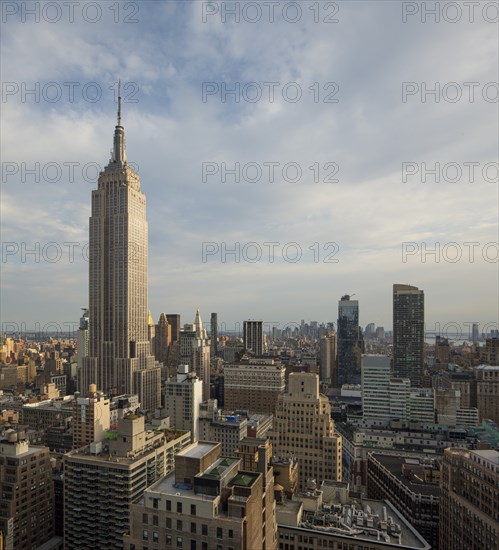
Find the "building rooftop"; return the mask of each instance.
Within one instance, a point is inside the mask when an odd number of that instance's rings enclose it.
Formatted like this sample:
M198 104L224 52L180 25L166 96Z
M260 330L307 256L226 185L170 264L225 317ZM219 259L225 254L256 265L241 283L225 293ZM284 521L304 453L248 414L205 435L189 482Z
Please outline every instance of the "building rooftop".
M394 549L398 547L425 550L430 550L430 546L422 537L388 501L365 499L358 501L353 499L347 504L325 504L318 510L304 510L297 529L307 532L318 532L322 535L331 535L342 538L346 542L353 540L357 541L378 542L393 545ZM277 506L278 520L279 525L289 525L285 523L293 516L280 511L286 512L287 503ZM296 507L296 503L291 500L290 504Z
M203 457L207 453L215 448L219 443L199 442L191 444L179 452L177 456L182 456L199 459Z
M397 456L391 455L386 455L375 453L371 453L372 457L379 462L393 475L411 491L416 494L438 498L439 494L439 487L437 484L433 484L422 481L417 481L417 478L405 476L402 472L403 465L406 464L417 467L424 465L419 460L412 457ZM427 463L428 468L432 466Z

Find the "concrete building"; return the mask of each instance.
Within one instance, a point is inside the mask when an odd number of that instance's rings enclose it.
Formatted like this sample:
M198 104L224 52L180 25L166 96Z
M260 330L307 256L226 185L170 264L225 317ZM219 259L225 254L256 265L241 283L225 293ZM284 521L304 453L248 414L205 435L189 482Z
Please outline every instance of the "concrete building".
M338 383L337 378L336 355L336 333L333 331L328 331L320 340L320 381L336 388Z
M480 357L482 362L487 365L499 365L499 338L487 338L484 347L480 351Z
M431 545L433 550L438 550L440 461L433 459L422 459L401 455L396 456L376 453L370 453L368 457L367 474L367 494L369 498L389 500L397 509Z
M222 444L221 451L223 456L234 457L239 446L240 441L247 435L248 420L244 417L237 414L223 414L221 409L217 408L217 400L210 400L202 404L199 414L199 440L218 442Z
M52 480L52 472L48 448L30 446L23 432L16 432L10 429L6 434L6 439L0 441L0 529L3 534L3 550L32 550L51 540L54 536L54 490Z
M279 396L277 409L275 415L273 428L268 432L273 448L273 455L276 459L294 457L298 460L299 474L298 484L300 491L304 489L308 480L314 479L319 483L325 479L336 480L341 480L342 464L342 437L334 431L334 423L331 417L331 408L328 398L319 392L319 375L308 373L290 373L287 393Z
M262 451L257 472L242 471L240 460L233 458L220 457L221 444L217 443L198 442L189 446L177 454L175 471L160 480L145 491L144 497L131 507L130 533L124 536L124 550L141 549L145 546L155 548L167 548L171 547L204 550L277 550L273 469L266 460L266 454Z
M170 419L170 425L176 429L191 432L192 442L199 440L199 409L202 401L203 387L203 382L199 379L195 373L189 371L188 365L181 365L178 369L177 377L165 383L164 405L165 413Z
M130 505L143 494L145 489L170 471L174 465L174 454L190 443L190 432L177 434L160 431L145 431L144 417L130 415L119 421L118 431L108 431L105 441L92 444L88 447L72 451L64 456L64 539L66 548L85 550L94 550L99 547L108 550L121 550L123 546L123 533L129 530L129 519Z
M179 336L179 342L180 364L188 365L190 372L194 372L203 383L203 401L210 399L210 344L201 320L200 312L198 307L196 314L194 325L185 325Z
M499 546L499 452L495 450L472 451L463 449L450 448L445 450L442 471L440 499L440 521L439 550L496 550Z
M167 317L165 313L161 313L159 319L155 332L155 359L166 366L167 365L169 348L172 340L172 328L168 321Z
M210 318L210 357L213 358L218 356L218 318L217 313L213 312Z
M409 378L412 387L422 387L423 381L424 355L424 293L416 287L402 284L393 284L393 363L394 375L399 378Z
M94 442L102 441L110 427L110 400L101 393L97 393L95 385L91 385L87 394L85 397L75 396L73 403L72 425L73 437L72 449L76 449L87 446Z
M128 165L125 146L125 133L121 121L121 96L118 100L118 116L111 159L99 176L97 189L92 191L92 209L89 225L89 354L84 359L79 378L79 389L85 391L91 384L110 395L138 393L142 408L152 411L160 407L160 368L155 365L155 359L151 352L148 337L148 230L146 215L146 198L141 190L139 175Z
M435 423L435 410L433 389L412 388L409 378L395 378L391 377L390 357L383 355L371 355L367 354L362 356L362 396L363 418L370 419L396 419L414 422Z
M246 410L253 413L274 413L277 405L278 396L285 392L285 367L281 362L271 358L257 358L243 357L241 362L224 366L224 386L225 408L231 410Z
M258 321L248 320L243 322L243 344L245 352L249 352L258 357L263 355L263 321Z
M480 420L489 419L499 424L499 366L480 365L474 369L476 380L476 403L479 413Z
M348 485L336 482L325 481L318 490L314 483L308 487L306 493L297 494L291 501L277 495L276 514L277 518L280 550L315 550L319 548L326 548L338 550L430 550L430 545L398 511L388 500L356 499L349 497Z

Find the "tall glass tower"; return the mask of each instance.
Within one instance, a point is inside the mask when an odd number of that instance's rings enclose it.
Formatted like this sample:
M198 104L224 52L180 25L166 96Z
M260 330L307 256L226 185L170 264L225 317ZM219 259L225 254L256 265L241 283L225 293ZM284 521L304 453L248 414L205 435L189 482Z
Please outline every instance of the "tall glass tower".
M337 364L338 388L345 384L361 384L361 366L362 338L359 325L359 304L357 300L351 300L349 295L344 295L339 302L338 307L337 340Z
M423 383L424 354L424 295L423 291L414 286L399 284L393 284L393 363L394 375L397 377L410 379L412 387L421 387Z
M87 391L89 384L95 383L98 389L111 395L128 394L138 394L142 408L152 410L160 406L160 370L151 354L148 338L148 230L146 215L146 198L140 187L139 175L127 164L125 145L125 133L121 121L121 96L118 100L118 119L114 134L114 142L110 161L98 178L98 188L92 191L92 204L89 225L89 356L84 359L79 386L81 391Z

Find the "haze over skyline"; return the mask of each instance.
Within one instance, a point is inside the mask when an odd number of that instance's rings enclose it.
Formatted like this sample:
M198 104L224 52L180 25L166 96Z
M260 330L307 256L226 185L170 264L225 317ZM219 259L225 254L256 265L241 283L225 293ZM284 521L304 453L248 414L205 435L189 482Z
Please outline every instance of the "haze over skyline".
M497 26L484 21L426 24L415 18L403 23L400 8L391 2L339 2L338 24L315 23L309 13L294 25L284 20L226 23L214 16L203 17L202 2L147 2L147 9L138 11L136 23L116 24L104 2L102 20L91 24L80 18L55 23L7 20L2 26L2 243L18 243L19 251L2 257L1 323L23 323L28 330L36 324L78 322L81 307L88 306L88 265L80 252L88 241L91 190L96 188L97 170L83 174L81 167L88 163L107 165L116 110L116 81L121 78L124 88L123 123L126 130L128 159L137 166L147 201L149 232L149 306L156 322L161 311L181 313L183 323L192 323L198 305L205 323L213 310L227 327L248 318L283 323L315 320L336 322L339 297L355 293L360 305L360 324L374 323L392 329L392 283L407 283L424 290L427 329L448 323L498 323L499 283L498 262L483 260L483 245L498 242L498 185L484 180L479 169L474 182L402 180L402 163L496 163L498 152L498 103L482 100L483 84L498 81ZM275 182L222 181L219 172L203 179L203 163L231 166L248 163L299 163L304 178L295 184L277 177ZM474 101L423 101L416 93L402 100L402 82L429 83L479 83ZM277 82L275 101L222 101L219 93L203 97L203 83L234 84ZM265 252L260 262L222 260L219 253L202 259L203 244L258 243ZM424 264L419 251L402 261L402 243L460 243L464 257L454 263L428 255ZM58 82L65 95L57 102L6 91L5 82L32 88ZM56 163L63 169L60 181L50 181L8 172L16 163L31 168ZM20 248L33 249L34 244L58 243L64 254L55 264L28 254L23 264ZM339 183L313 183L311 164L337 163ZM324 84L338 82L337 103L314 102L314 83ZM282 258L282 246L294 242L300 244L303 258L295 264ZM298 102L284 101L281 91L286 83L298 83L304 95ZM103 93L96 103L82 99L81 89L93 81ZM338 243L337 263L324 263L324 244ZM266 260L266 242L279 242L274 264ZM464 243L479 242L471 263ZM76 82L74 102L68 99L66 82ZM64 242L78 243L72 263ZM67 163L76 163L74 181L69 183ZM319 243L319 262L314 260L314 243ZM133 55L126 46L133 41Z

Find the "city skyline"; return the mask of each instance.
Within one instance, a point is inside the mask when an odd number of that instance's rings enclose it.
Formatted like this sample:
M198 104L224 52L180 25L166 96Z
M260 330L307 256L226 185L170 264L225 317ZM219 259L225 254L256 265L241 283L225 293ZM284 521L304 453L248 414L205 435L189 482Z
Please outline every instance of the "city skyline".
M337 300L345 293L356 293L361 306L361 326L370 322L391 329L391 286L395 283L413 284L426 291L426 325L457 323L497 323L498 262L486 262L481 255L484 244L497 241L497 187L478 175L475 182L402 181L402 163L492 162L497 158L496 103L484 101L479 86L475 102L421 101L421 95L402 98L402 82L489 82L495 79L497 63L496 30L484 20L432 26L413 20L403 23L400 11L387 3L362 3L362 10L342 2L340 23L332 27L304 17L296 26L281 20L272 23L228 25L215 18L203 22L201 5L169 3L152 4L141 12L137 24L126 25L126 39L134 39L134 56L124 56L123 24L113 28L109 13L94 25L81 21L37 24L4 25L2 41L6 54L16 48L16 56L3 56L4 80L31 88L38 81L41 97L4 92L2 136L4 168L17 162L19 174L2 173L2 241L33 249L34 244L78 242L73 263L65 250L60 262L38 261L30 254L22 264L21 252L7 255L2 265L2 321L26 325L76 322L86 302L87 265L80 252L87 241L88 197L98 172L91 168L85 180L80 167L89 162L104 166L109 127L113 124L118 77L122 78L129 140L128 147L149 199L150 250L149 303L155 321L161 311L176 311L189 323L197 304L207 317L214 310L227 325L253 318L286 323L307 319L334 320ZM301 181L220 182L220 173L202 182L202 163L272 163L297 162L310 177ZM274 102L223 101L215 94L203 98L203 83L272 82L299 82L304 98L295 104L278 93ZM272 242L279 242L277 261L221 262L219 253L202 260L202 243L258 243ZM72 184L64 171L55 183L28 175L21 182L21 163L28 167L79 162ZM423 264L420 245L425 241L430 250L435 242L460 244L464 256L457 264L428 254ZM56 103L44 100L44 85L49 82L77 82L74 102L64 96ZM340 167L338 183L312 183L310 165L336 162ZM339 103L314 102L313 83L339 82ZM299 242L304 256L298 264L282 260L282 246ZM98 102L81 99L84 85L94 81L103 93ZM400 50L387 66L372 71L374 61L391 53L394 39ZM337 243L336 263L324 263L326 243ZM474 54L466 45L471 41L482 44L481 64L473 64ZM469 262L464 243L478 242L474 262ZM44 40L50 30L55 55L49 55ZM410 247L403 262L403 242L419 244L419 250ZM442 46L447 63L431 53ZM303 30L303 44L295 43L297 29ZM444 136L430 130L437 119ZM373 30L381 24L386 30L386 39Z

